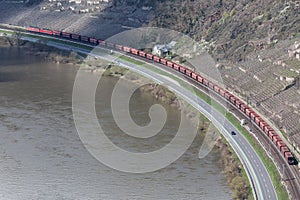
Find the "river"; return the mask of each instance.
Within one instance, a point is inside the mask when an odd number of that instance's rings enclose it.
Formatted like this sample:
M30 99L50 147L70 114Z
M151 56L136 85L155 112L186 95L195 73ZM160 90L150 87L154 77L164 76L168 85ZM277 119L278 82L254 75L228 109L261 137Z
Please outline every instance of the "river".
M91 156L82 143L76 131L72 114L72 91L74 81L78 68L70 65L61 65L44 62L41 58L27 54L24 49L8 48L1 47L0 52L0 199L121 199L232 199L232 191L228 188L224 174L220 173L220 152L214 150L204 159L198 159L198 153L202 137L197 137L190 149L179 159L164 169L149 173L141 174L131 174L117 171L104 165ZM116 126L111 114L110 103L110 93L117 79L110 77L103 77L101 81L101 94L97 96L96 101L97 115L107 134L119 147L137 150L144 147L148 150L162 147L177 129L181 113L170 106L164 105L168 116L167 122L159 135L150 143L139 145L129 137L120 136L120 130ZM143 94L136 91L130 101L131 114L137 124L144 125L149 123L148 108L158 101L150 94ZM131 84L124 81L124 92L126 92L126 84Z

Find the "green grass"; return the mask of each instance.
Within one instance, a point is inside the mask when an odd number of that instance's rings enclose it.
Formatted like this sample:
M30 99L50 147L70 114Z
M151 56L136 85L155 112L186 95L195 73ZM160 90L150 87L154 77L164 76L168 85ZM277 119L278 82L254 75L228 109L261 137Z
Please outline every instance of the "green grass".
M280 182L280 176L275 166L271 160L262 149L252 136L248 134L248 133L244 128L239 125L239 120L235 118L232 114L228 113L227 112L226 117L231 123L235 125L238 129L245 137L253 147L266 167L271 178L277 194L278 199L288 199L288 195L284 187ZM93 48L71 42L65 41L58 41L57 39L45 38L39 36L35 36L24 33L21 35L47 41L51 41L76 47L89 50L92 50ZM213 100L207 95L203 93L198 93L197 91L196 95L216 109L222 113L224 113L225 109L215 101ZM179 84L191 91L194 92L194 89L190 87L187 88L185 83L180 79L171 74L153 67L149 65L145 66L143 67L152 68L151 70L157 72L161 74L169 77L179 82ZM119 58L137 65L141 66L145 63L134 59L127 57L123 55ZM0 30L0 32L12 34L13 32L10 31ZM245 172L243 171L243 172L245 176Z
M268 156L266 153L257 142L255 138L251 135L240 125L238 120L230 113L226 113L226 117L244 136L249 142L259 156L266 168L270 176L274 186L276 190L276 192L278 199L288 199L288 194L284 187L280 182L281 178L279 173L276 167L272 161Z
M144 64L144 62L139 61L128 57L124 55L122 55L118 57L119 59L132 63L136 65L139 65L140 66Z
M10 34L14 33L12 31L0 30L0 32Z
M224 114L227 119L242 133L249 142L259 156L266 168L271 178L273 184L276 190L276 192L278 199L288 199L288 194L284 187L280 182L281 178L279 173L274 163L273 162L262 148L257 142L255 138L251 135L240 125L240 121L233 116L232 114L227 112L225 108L214 100L209 97L208 95L201 92L196 92L197 96L203 100L221 113ZM193 92L195 88L191 87L186 87L186 84L179 78L166 72L156 68L151 70L174 79L180 83L180 85ZM243 169L243 172L246 178L246 173ZM250 186L249 180L247 179L249 186ZM239 160L236 154L235 157ZM149 66L152 68L155 68L153 67Z

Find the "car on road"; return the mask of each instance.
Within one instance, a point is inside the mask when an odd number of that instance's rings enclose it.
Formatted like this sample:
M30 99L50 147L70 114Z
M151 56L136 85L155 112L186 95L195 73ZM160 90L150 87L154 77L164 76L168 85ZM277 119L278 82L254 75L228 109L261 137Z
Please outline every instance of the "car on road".
M236 135L235 131L231 131L231 135Z

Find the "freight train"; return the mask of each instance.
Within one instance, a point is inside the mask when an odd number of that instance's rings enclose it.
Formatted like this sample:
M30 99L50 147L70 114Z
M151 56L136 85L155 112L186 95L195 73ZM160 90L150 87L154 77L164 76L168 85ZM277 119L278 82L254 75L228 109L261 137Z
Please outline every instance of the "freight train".
M215 84L211 81L205 78L199 74L181 65L175 63L171 61L143 51L125 46L104 41L105 40L96 39L91 37L65 32L54 30L42 29L33 27L29 27L25 29L30 32L56 37L63 38L93 45L99 45L127 53L128 53L159 63L175 70L183 74L213 91L221 96L225 99L232 105L243 112L243 113L253 121L274 144L278 149L286 160L290 165L296 164L296 160L290 150L285 143L280 137L279 135L275 133L274 129L253 110L247 105L235 96L225 89Z

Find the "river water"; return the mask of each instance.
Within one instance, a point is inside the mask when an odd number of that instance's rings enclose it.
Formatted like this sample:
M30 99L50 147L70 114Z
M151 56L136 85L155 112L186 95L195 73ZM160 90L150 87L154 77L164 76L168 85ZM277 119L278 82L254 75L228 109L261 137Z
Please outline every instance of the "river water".
M72 91L74 81L78 68L70 65L60 65L43 62L40 58L28 55L25 50L21 50L9 48L0 48L0 199L123 199L232 199L232 193L226 184L225 178L221 171L219 162L220 154L217 150L212 151L205 159L198 159L198 153L202 137L197 137L190 149L179 159L167 167L151 173L141 174L130 174L117 171L104 165L91 156L82 143L76 131L72 115ZM105 77L101 81L100 94L96 98L96 107L99 121L103 126L107 135L118 145L123 148L138 150L144 146L151 150L162 147L173 135L176 131L180 117L180 113L169 106L165 105L168 117L166 124L160 134L150 143L139 145L129 137L119 136L120 132L111 115L110 103L110 94L117 78ZM135 92L130 102L131 115L137 124L144 125L149 122L148 111L149 107L157 102L151 95ZM124 82L124 93L129 83Z

